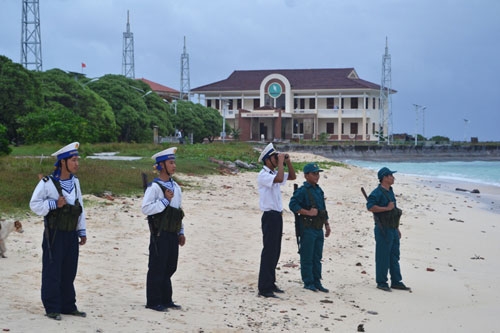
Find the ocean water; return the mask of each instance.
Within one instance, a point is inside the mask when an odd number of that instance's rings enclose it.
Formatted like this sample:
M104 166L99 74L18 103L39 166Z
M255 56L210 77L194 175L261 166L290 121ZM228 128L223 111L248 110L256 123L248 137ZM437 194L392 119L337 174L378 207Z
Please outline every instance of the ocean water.
M372 161L350 160L343 160L344 163L378 171L380 168L385 166L402 174L424 177L435 178L446 180L453 180L470 182L495 186L500 186L500 161L457 161L435 162L388 162Z

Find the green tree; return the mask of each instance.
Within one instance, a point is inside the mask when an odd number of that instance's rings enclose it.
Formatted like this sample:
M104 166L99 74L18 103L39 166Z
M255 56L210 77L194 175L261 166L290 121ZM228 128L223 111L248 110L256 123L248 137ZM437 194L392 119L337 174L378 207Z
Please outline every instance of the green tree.
M177 101L177 114L172 116L174 125L177 129L182 130L185 134L189 133L193 133L193 141L201 143L206 139L210 142L213 142L215 136L219 136L222 129L222 123L223 119L217 110L205 107L201 105L186 101ZM230 132L231 128L227 124L226 128L226 132Z
M156 93L147 93L151 90L148 85L141 81L130 79L120 75L106 75L88 86L94 91L107 101L113 111L119 130L118 141L123 142L147 142L152 140L153 134L153 127L158 126L160 133L173 133L173 125L169 118L169 106Z
M437 135L439 136L434 136L429 140L434 141L437 143L449 143L450 141L449 137L441 136Z
M5 56L0 56L0 124L4 125L7 129L7 140L16 144L22 143L22 138L18 132L19 126L17 118L39 110L39 107L43 101L39 83L36 78L34 73L25 69L19 64L14 63Z
M20 130L28 143L51 141L64 142L71 141L92 142L111 142L116 140L117 134L117 128L113 112L107 102L80 82L78 76L70 75L58 69L53 69L48 71L36 73L41 89L44 102L39 110L18 118L18 122L23 126Z
M4 126L0 124L0 156L10 154L12 150L9 146L9 142L7 136L7 128Z

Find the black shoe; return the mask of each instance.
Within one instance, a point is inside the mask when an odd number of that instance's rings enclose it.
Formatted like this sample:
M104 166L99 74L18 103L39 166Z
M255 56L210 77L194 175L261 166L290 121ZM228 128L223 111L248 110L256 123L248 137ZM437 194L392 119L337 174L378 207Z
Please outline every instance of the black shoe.
M78 310L75 310L75 311L68 313L63 313L65 314L74 316L83 317L83 318L86 317L86 313Z
M329 290L321 285L317 286L316 285L317 290L318 290L325 293L329 293Z
M408 287L403 283L397 283L399 284L391 285L392 290L393 289L401 290L405 290L408 291L412 289Z
M48 318L53 319L59 321L61 320L61 315L58 313L47 313L46 315Z
M311 284L312 285L305 285L304 288L310 290L314 292L317 292L318 290L315 286Z
M273 290L274 293L283 293L285 292L281 289L275 286Z
M390 287L389 289L389 286L385 285L377 285L377 288L387 292L391 292L392 291Z
M182 308L181 306L174 303L175 302L171 302L167 304L166 303L165 307L168 308L176 310L180 310Z
M278 298L278 296L277 296L272 292L259 292L259 296L261 296L267 298Z
M162 312L167 312L168 310L166 306L159 304L161 305L149 306L147 304L146 308L151 309L155 311Z

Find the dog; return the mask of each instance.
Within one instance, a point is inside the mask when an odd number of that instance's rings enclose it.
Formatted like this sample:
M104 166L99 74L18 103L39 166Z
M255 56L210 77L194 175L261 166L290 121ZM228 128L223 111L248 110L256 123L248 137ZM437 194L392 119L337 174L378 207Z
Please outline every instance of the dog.
M0 221L0 257L2 258L6 258L5 254L6 250L6 246L5 243L7 238L10 233L14 231L19 233L23 233L24 231L22 227L22 225L20 221Z

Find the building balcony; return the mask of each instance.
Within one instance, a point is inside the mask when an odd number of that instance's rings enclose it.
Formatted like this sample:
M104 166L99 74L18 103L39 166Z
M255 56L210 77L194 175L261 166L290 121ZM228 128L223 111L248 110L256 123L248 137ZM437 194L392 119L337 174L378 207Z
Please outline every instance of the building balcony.
M365 112L367 118L371 118L372 114L375 110L367 110L365 111L361 109L341 109L343 110L337 109L295 109L293 114L317 114L318 118L338 118L340 113L341 118L362 118Z

